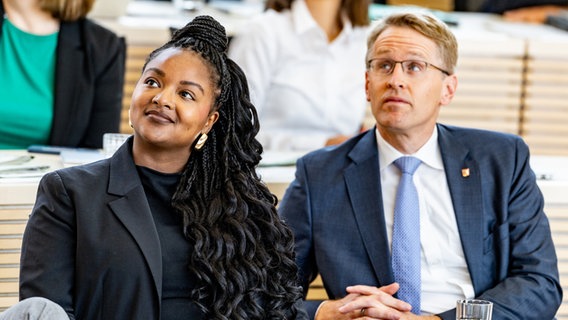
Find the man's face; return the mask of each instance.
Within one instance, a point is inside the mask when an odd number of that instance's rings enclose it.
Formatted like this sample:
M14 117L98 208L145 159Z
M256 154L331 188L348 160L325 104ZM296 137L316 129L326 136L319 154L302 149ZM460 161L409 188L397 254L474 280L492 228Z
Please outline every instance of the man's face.
M457 80L455 75L448 75L441 71L444 67L440 53L434 41L407 27L389 27L379 35L374 44L372 53L368 58L372 60L370 69L366 73L366 94L379 130L383 136L394 135L429 135L434 128L441 106L450 103L457 86ZM395 62L413 60L418 63L411 62L403 64Z

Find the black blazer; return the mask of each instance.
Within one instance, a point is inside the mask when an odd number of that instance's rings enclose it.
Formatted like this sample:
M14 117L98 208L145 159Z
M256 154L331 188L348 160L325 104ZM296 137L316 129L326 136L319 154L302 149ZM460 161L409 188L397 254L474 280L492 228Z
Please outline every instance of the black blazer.
M145 193L132 157L130 139L111 158L82 166L71 167L46 174L41 180L35 205L27 225L23 240L20 269L20 299L36 296L46 297L62 306L72 319L93 320L160 319L160 313L163 271L160 241ZM299 313L295 319L308 319L300 298L296 303Z
M124 38L118 36L111 31L99 25L88 19L81 19L74 22L61 22L56 53L55 89L54 96L54 114L51 133L49 139L49 145L73 147L102 148L102 134L109 132L119 132L121 116L125 65L126 46ZM4 16L4 8L0 0L0 17ZM0 35L2 30L3 19L0 19Z
M20 299L39 295L60 304L72 319L90 320L131 319L159 319L162 284L162 257L160 243L147 200L132 157L129 144L125 143L112 158L85 165L68 168L46 174L40 183L36 202L26 228L22 248L20 271Z

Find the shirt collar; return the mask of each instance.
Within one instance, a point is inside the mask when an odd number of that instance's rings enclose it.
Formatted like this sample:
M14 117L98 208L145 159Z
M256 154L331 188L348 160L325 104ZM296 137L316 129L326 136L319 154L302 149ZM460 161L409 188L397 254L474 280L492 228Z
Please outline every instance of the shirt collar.
M433 133L426 143L415 153L410 155L419 159L428 166L438 170L443 170L444 168L440 150L438 143L438 130L436 126ZM400 157L405 156L405 154L403 154L397 150L385 140L382 137L376 128L376 136L379 153L379 163L381 171L387 167Z
M317 30L322 33L323 32L317 23L313 18L304 0L296 0L292 2L290 11L292 16L293 24L295 31L299 34L303 34L311 30ZM338 38L351 34L353 31L353 26L344 11L342 17L343 28Z

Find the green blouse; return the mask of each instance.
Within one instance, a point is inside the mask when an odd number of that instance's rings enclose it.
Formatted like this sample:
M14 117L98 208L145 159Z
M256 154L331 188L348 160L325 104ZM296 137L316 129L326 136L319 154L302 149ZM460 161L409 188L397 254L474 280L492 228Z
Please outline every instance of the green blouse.
M12 24L8 19L4 18L0 42L0 97L0 149L19 149L26 148L32 144L47 144L51 129L53 115L55 66L58 32L47 35L35 35L22 31Z

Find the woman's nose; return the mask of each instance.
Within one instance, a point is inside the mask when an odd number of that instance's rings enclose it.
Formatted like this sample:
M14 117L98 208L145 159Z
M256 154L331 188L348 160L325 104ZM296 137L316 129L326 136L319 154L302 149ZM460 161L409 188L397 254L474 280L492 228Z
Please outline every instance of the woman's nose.
M166 91L164 90L156 94L152 99L152 103L165 108L172 109L175 107L173 100L171 97L172 95Z

